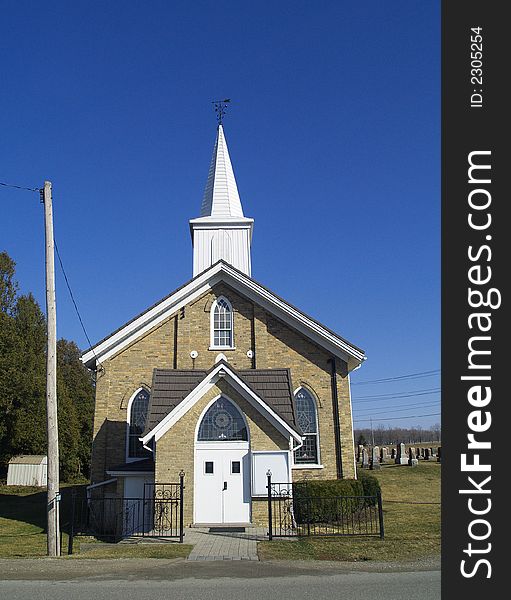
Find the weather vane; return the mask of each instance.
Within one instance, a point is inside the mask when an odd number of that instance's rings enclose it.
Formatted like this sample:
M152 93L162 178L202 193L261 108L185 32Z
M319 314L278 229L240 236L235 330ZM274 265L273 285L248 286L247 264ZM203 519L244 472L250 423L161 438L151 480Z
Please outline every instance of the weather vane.
M212 104L214 105L214 109L216 113L217 120L219 125L221 125L223 121L224 116L226 112L227 107L227 103L230 103L230 99L225 99L221 100L213 101Z

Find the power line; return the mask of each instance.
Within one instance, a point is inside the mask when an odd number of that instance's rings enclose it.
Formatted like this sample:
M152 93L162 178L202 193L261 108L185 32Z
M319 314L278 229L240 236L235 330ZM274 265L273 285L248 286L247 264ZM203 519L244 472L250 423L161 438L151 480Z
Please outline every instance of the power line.
M431 402L433 403L429 403L419 404L414 407L412 406L405 407L397 409L393 409L379 412L371 412L370 415L360 415L363 416L372 416L382 414L384 415L397 412L401 412L410 410L413 408L421 407L420 408L430 407L438 405L438 402Z
M3 182L0 182L0 186L22 190L34 192L40 192L41 188L37 187L33 188L11 184Z
M57 256L69 293L77 315L83 331L87 340L89 344L89 348L92 352L96 359L97 363L101 368L101 364L92 347L92 345L81 316L74 297L71 287L69 283L68 278L63 265L56 241L54 243Z
M372 380L351 383L352 386L357 385L361 385L383 383L393 381L407 380L423 378L432 376L441 372L439 369L438 370L434 370L415 373L399 376L387 378Z
M378 422L381 421L388 421L406 419L419 418L433 416L437 416L441 414L442 413L432 413L428 414L418 415L413 415L398 417L386 418L376 419L374 420ZM354 419L354 422L369 422L372 420L370 419L361 419L363 420Z
M408 392L404 392L390 393L377 395L361 396L357 398L352 398L353 402L363 402L374 401L382 399L394 399L407 398L441 392L441 388L427 388L429 389L416 390L412 390Z
M402 405L398 407L394 406L389 407L386 412L391 412L395 409L399 408L401 410L407 410L411 408L430 406L439 404L439 400L434 401L418 403L413 404L409 404L405 409ZM376 409L374 408L378 409L378 407L374 407L370 408L355 409L357 413L360 411L364 411L372 413ZM379 413L374 413L377 414Z

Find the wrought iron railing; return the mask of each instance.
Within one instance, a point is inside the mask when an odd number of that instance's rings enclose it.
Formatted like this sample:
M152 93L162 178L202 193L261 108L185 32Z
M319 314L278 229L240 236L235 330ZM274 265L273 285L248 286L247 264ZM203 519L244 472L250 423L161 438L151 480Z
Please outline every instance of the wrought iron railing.
M178 483L146 484L144 488L144 496L140 498L127 498L111 497L78 499L76 495L72 495L71 519L68 525L70 537L69 546L72 554L73 537L79 535L90 535L102 540L115 542L127 537L176 538L182 543L184 536L183 507L184 497L184 473Z
M378 536L383 539L384 531L382 502L380 493L373 496L320 496L309 494L306 482L282 483L273 483L268 475L268 536L270 541L275 537L318 536Z

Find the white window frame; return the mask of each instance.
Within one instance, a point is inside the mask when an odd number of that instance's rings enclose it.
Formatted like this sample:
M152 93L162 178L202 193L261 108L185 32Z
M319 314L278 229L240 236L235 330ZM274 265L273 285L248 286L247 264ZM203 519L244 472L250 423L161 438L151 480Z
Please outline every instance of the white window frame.
M139 461L144 460L149 457L130 457L129 454L130 430L131 418L131 411L132 405L136 397L141 391L146 391L150 396L150 391L148 388L141 386L133 393L128 402L127 407L127 416L126 421L127 425L126 430L126 447L125 449L126 463L135 462Z
M234 313L232 305L230 301L224 296L219 296L213 303L211 307L210 316L210 350L235 350L234 339ZM231 316L230 321L231 341L231 345L215 345L214 332L215 334L214 319L215 312L217 305L222 301L227 304Z
M320 433L319 428L318 401L314 393L306 386L301 385L294 391L293 396L295 397L298 392L303 389L311 396L314 404L316 423L316 431L315 435L316 439L316 444L317 462L313 463L303 463L295 461L295 456L296 450L292 452L292 469L321 469L325 467L321 462ZM297 416L297 422L298 420L298 414ZM308 434L304 434L305 437Z

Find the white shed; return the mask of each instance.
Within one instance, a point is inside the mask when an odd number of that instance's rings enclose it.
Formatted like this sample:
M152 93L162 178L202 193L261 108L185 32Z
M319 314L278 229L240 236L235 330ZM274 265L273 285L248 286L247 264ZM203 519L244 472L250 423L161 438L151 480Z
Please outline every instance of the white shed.
M22 455L11 458L8 464L7 485L30 486L43 487L47 485L47 455Z

